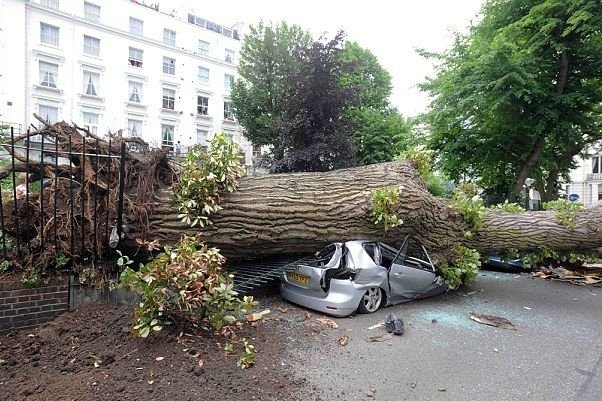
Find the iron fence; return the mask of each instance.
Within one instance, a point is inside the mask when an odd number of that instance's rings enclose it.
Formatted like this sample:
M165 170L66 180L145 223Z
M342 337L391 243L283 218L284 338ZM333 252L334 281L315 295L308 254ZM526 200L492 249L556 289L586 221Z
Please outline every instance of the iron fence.
M99 150L99 138L84 138L82 149L74 149L70 134L68 144L60 144L50 136L40 134L38 143L25 136L18 136L12 126L9 135L0 147L6 152L0 155L0 163L0 257L4 260L20 260L23 256L41 255L48 250L58 259L62 254L73 263L98 260L119 242L123 228L123 209L126 143L120 142L119 152L112 152L112 138L108 139L108 154L102 154ZM91 190L84 190L84 177L92 177ZM112 160L117 160L119 168L115 168ZM109 202L116 202L117 207L110 207ZM99 176L102 170L102 184Z

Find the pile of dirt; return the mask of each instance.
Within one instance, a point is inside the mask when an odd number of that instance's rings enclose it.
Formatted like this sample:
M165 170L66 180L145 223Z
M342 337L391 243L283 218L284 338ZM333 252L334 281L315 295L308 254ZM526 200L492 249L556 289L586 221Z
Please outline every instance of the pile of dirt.
M308 399L311 392L305 389L305 380L294 376L288 365L287 335L286 322L281 319L263 319L242 329L240 334L256 346L256 365L244 371L236 366L237 356L228 355L221 347L224 342L223 337L208 334L203 336L178 336L177 332L164 331L148 339L134 338L130 332L132 308L98 302L83 306L31 331L16 332L0 338L0 399L5 400L140 400L285 400Z

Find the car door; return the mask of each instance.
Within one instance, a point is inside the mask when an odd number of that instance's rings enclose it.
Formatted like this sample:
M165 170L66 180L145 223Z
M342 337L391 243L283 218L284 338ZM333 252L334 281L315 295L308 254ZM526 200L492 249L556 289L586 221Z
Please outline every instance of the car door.
M413 299L418 297L436 281L437 277L435 269L423 245L415 238L408 236L405 241L396 257L393 261L389 270L389 281L391 302L395 303Z

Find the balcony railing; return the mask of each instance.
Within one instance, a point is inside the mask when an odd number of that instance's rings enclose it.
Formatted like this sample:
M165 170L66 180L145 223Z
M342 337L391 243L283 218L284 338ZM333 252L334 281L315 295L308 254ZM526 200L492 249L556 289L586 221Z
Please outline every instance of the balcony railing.
M588 174L587 177L587 181L602 181L602 173L595 173L591 174Z

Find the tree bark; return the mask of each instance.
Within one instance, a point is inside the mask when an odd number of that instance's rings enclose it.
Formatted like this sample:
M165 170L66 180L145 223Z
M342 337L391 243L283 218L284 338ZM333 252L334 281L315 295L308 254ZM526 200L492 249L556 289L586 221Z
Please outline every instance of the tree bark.
M223 254L230 257L256 257L284 253L297 253L314 252L328 243L353 239L375 239L399 246L406 234L416 235L436 257L439 262L448 261L456 245L465 245L483 253L508 249L527 250L545 246L560 250L597 248L602 245L602 206L587 209L577 215L577 228L571 230L559 223L552 212L529 212L514 214L497 211L488 211L482 226L471 239L465 238L463 232L469 228L461 215L446 201L432 196L410 162L392 162L322 173L301 173L255 176L241 178L237 192L225 195L222 201L223 209L211 218L215 225L201 230L206 242L221 249ZM176 241L182 234L194 235L199 232L199 227L191 228L177 218L177 210L171 203L171 191L163 188L156 197L154 212L151 217L147 239L158 239L163 243ZM392 185L401 185L399 207L396 214L403 220L403 225L386 231L373 223L370 217L372 194L375 190ZM130 229L130 245L138 234Z

